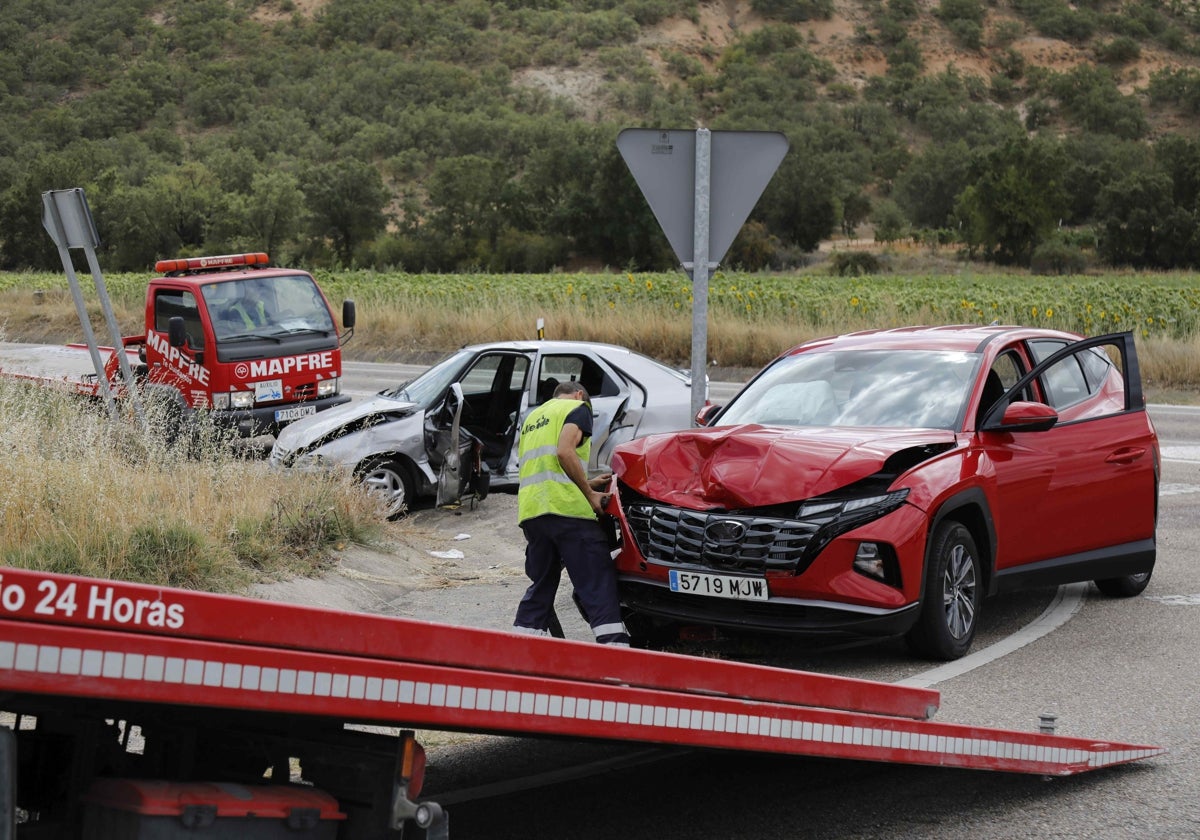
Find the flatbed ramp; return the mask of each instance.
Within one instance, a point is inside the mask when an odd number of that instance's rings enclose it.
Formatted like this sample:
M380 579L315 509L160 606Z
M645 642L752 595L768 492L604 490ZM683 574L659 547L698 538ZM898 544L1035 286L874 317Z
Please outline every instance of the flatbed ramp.
M1161 747L933 722L939 694L930 690L648 651L634 650L148 586L4 569L0 581L0 687L7 693L78 697L328 717L351 723L452 730L573 737L1065 776L1162 754Z

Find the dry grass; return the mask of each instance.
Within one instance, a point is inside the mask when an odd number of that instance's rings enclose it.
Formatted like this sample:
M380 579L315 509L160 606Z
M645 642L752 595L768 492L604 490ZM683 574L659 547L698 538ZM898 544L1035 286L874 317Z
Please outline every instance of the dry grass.
M61 393L0 381L0 565L218 591L239 591L253 581L318 572L329 563L330 548L342 542L371 540L381 527L373 505L346 477L273 472L265 462L240 458L216 430L200 428L184 444L166 445L160 419L147 410L151 428L144 431L134 421L113 422L107 414Z
M360 302L360 324L345 351L350 358L378 361L432 362L453 349L473 342L536 338L536 319L544 318L547 337L610 342L627 346L674 366L689 367L691 352L691 312L648 307L611 310L602 304L549 306L502 295L481 295L477 304L466 308L432 301L378 297ZM741 317L709 310L708 356L718 366L756 370L785 349L812 338L855 330L908 324L945 322L946 314L923 310L903 315L884 306L872 310L869 315L843 309L816 321L787 320L781 317ZM34 297L28 289L0 291L0 339L15 341L55 343L81 340L72 300L65 291L49 291ZM1200 402L1200 335L1180 340L1152 336L1138 339L1143 378L1153 401ZM137 332L142 318L141 301L114 300L118 322L126 332ZM107 343L107 330L96 306L89 303L90 317L102 343Z

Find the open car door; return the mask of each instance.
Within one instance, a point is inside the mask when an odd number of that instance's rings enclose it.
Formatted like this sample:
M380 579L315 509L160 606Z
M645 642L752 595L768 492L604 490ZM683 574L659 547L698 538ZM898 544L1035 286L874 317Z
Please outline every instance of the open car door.
M476 441L461 428L461 421L464 399L461 385L456 382L451 384L440 407L427 415L425 435L427 452L431 465L438 469L438 478L436 504L440 506L453 504L459 501L470 486L480 470Z

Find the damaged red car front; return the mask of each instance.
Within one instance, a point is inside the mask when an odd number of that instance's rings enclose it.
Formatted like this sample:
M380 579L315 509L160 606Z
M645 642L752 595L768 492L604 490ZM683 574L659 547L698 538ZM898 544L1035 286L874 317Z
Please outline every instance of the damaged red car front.
M622 597L632 631L646 636L654 625L686 623L808 635L905 636L914 652L929 658L956 659L970 649L985 594L1028 586L1094 580L1105 594L1129 596L1144 590L1153 568L1159 475L1158 443L1144 404L1132 335L1118 334L1088 339L1062 332L1012 327L964 326L874 331L815 341L795 348L770 364L703 428L642 438L618 447L613 460L622 546L617 559Z

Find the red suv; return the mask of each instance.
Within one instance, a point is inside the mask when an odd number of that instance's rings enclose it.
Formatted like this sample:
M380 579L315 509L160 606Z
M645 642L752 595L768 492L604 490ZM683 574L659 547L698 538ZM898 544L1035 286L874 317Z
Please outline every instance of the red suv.
M1146 588L1154 566L1160 458L1156 434L1145 407L1133 337L1128 332L1091 338L1045 329L992 326L946 326L863 332L808 342L785 353L756 375L728 406L708 412L703 428L642 438L617 447L613 462L622 546L617 559L623 605L635 634L665 621L802 634L905 635L915 654L936 659L958 659L971 647L984 595L1021 587L1091 580L1108 596L1133 596Z

